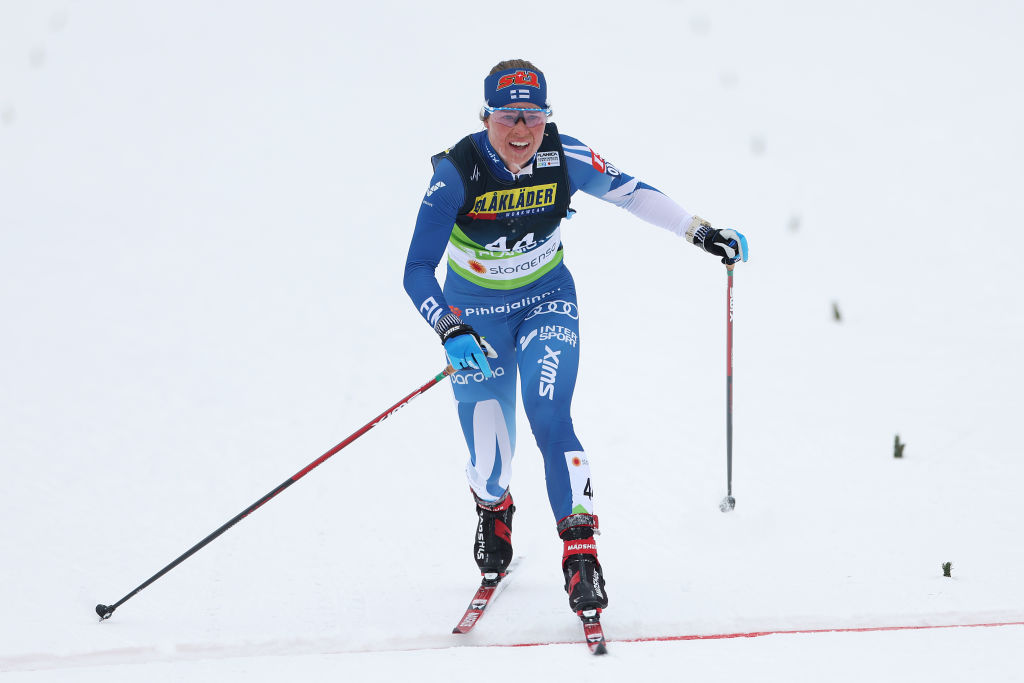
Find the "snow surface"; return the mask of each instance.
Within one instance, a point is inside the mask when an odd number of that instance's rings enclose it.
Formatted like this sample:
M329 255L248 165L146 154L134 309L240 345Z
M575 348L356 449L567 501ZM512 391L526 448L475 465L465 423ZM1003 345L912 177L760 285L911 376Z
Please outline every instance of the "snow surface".
M756 2L370 3L355 10L340 3L56 1L0 2L0 554L0 670L5 681L475 680L500 673L502 680L1021 681L1020 626L790 634L710 640L624 641L757 632L1024 622L1020 421L1021 278L1024 97L1019 77L1024 6L1018 2ZM110 621L98 625L93 606L116 601L182 552L441 369L440 349L401 289L402 264L432 153L476 128L481 79L494 61L524 55L545 70L560 127L718 225L738 227L750 238L752 260L736 269L735 513L717 511L724 489L724 268L680 240L582 194L563 238L581 295L583 360L573 414L594 469L611 606L604 615L611 655L590 658L565 601L539 455L522 418L515 478L515 548L525 559L502 597L468 638L449 635L478 578L469 552L475 517L462 473L466 455L447 387L433 389L121 607ZM903 460L892 458L895 434L907 444ZM566 643L513 649L494 644Z

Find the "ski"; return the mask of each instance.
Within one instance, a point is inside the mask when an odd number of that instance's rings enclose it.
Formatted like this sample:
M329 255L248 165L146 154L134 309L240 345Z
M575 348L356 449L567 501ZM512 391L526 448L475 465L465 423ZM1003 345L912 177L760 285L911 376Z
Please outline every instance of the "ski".
M503 576L494 574L495 578L490 579L485 575L462 618L452 631L453 634L465 634L470 632L482 616L485 610L492 600Z
M591 653L595 655L600 655L607 654L607 648L602 626L600 622L601 609L590 609L577 612L583 624L585 640Z
M505 574L490 573L484 574L479 587L473 597L462 618L451 632L454 634L467 634L474 628L486 609L493 601L497 595L499 587L521 560L518 556L506 569Z

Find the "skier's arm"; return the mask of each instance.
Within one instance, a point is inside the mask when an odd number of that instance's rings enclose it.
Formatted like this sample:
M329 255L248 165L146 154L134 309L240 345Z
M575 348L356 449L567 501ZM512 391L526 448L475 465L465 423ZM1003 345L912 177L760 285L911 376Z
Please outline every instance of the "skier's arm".
M453 313L449 313L449 308L436 277L436 268L443 256L453 228L458 210L464 200L465 192L460 174L449 160L443 159L438 164L421 204L406 261L404 280L405 289L421 314L439 335L449 361L455 369L472 368L481 370L486 378L492 376L487 359L498 357L491 346L480 338L472 328Z
M443 256L454 225L458 210L464 200L465 193L461 177L453 164L444 158L438 164L420 207L406 261L404 276L404 288L426 321L433 327L449 309L436 276L436 269Z
M586 193L619 206L641 219L683 237L694 216L673 200L655 188L619 170L587 146L574 138L561 134L561 139L568 162L571 190L579 189Z
M662 192L619 170L583 143L567 135L560 134L568 165L571 191L579 190L621 207L641 219L683 237L689 242L730 262L747 259L746 237L734 230L715 230L703 219L690 213Z

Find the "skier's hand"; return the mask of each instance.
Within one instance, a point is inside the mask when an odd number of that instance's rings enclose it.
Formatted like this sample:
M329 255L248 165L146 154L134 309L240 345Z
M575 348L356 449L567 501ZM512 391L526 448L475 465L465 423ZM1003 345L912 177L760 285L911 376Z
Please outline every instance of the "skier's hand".
M748 258L748 248L745 236L740 232L730 229L714 229L705 237L702 247L708 252L721 257L722 264L733 264L741 261L746 262Z
M467 368L472 368L480 370L486 379L492 377L493 373L486 358L497 358L497 354L487 342L478 336L471 326L465 324L461 324L449 329L443 338L443 345L449 361L456 370Z
M686 235L687 240L711 254L721 257L722 264L733 264L741 261L746 262L748 258L748 250L747 241L744 235L738 231L730 229L713 229L708 222L695 216Z

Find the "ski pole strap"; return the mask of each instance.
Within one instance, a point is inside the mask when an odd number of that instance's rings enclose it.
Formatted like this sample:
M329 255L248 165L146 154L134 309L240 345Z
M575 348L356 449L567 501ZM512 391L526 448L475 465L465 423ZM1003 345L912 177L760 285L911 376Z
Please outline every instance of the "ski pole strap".
M565 530L576 527L589 527L596 530L599 529L598 520L598 516L582 513L570 515L564 518L557 523L557 531L560 536Z

